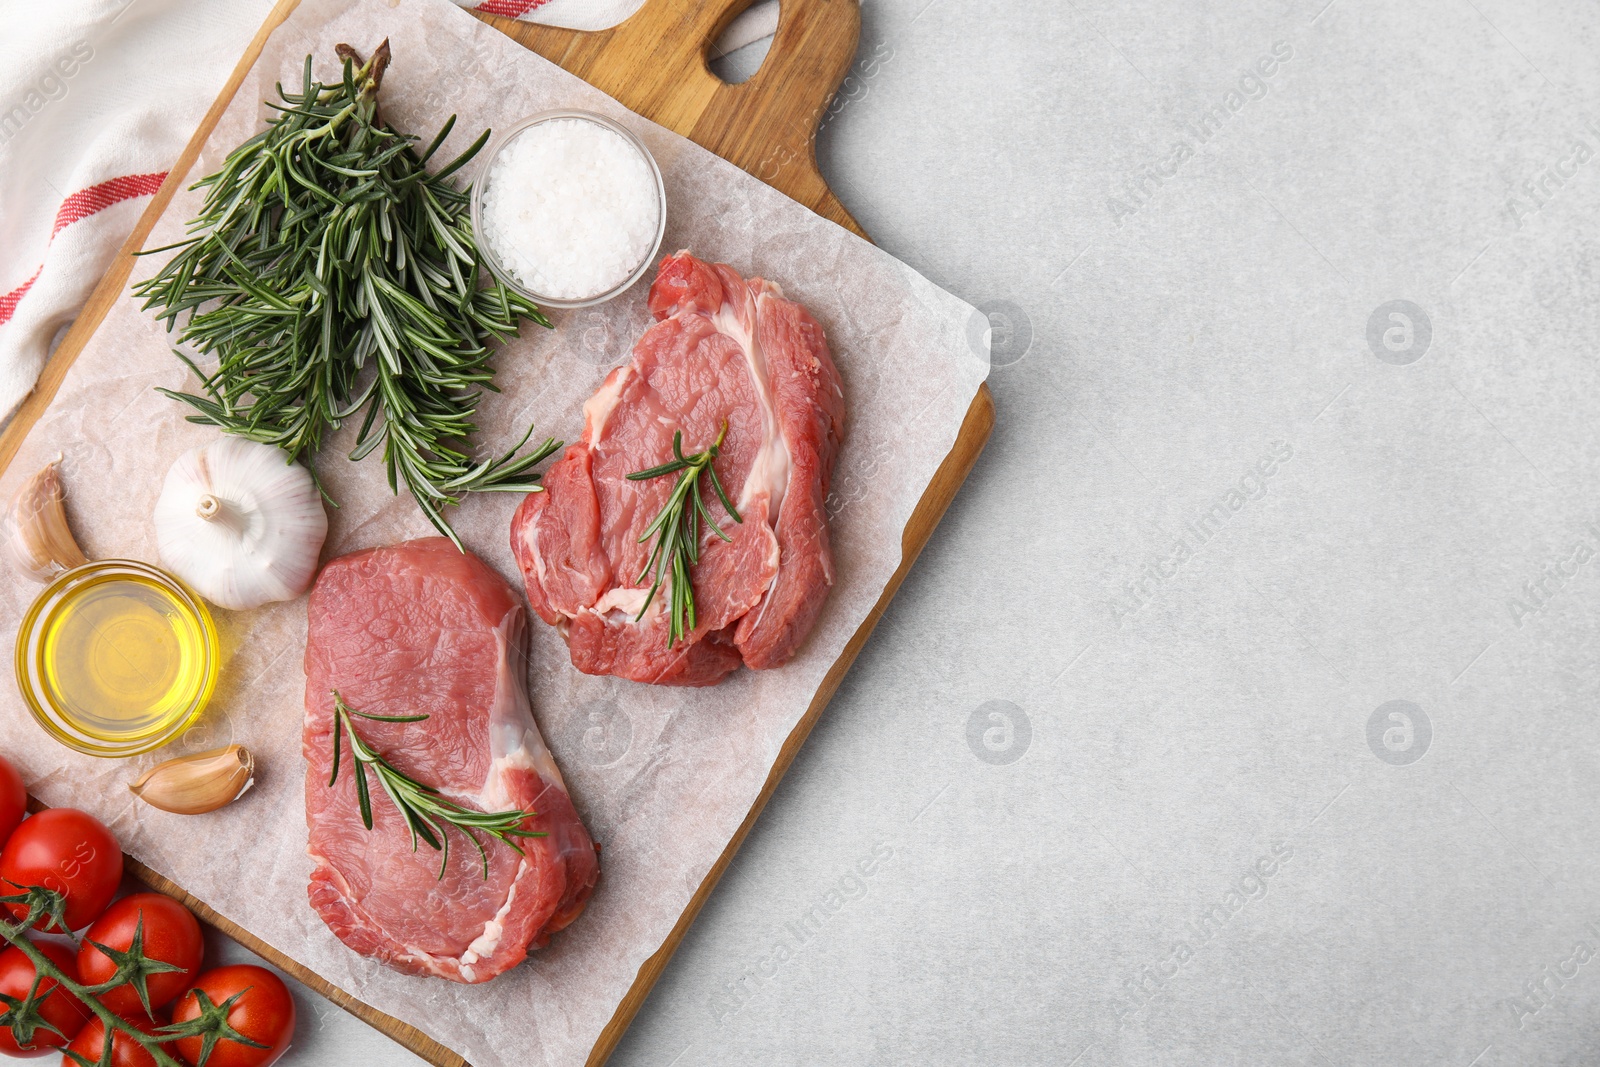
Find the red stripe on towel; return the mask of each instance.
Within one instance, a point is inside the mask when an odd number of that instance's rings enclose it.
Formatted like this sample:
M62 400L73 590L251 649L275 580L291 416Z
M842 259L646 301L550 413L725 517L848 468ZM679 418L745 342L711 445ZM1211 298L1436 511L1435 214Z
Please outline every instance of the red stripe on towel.
M166 172L125 176L111 179L73 194L64 200L56 216L52 237L67 226L123 200L154 194L167 176Z
M474 10L488 14L512 18L519 18L544 5L549 0L484 0L475 6Z
M42 265L27 282L11 292L0 296L0 325L6 324L13 315L18 302L27 292L38 278L43 269Z
M153 195L167 176L166 172L123 176L102 182L68 196L62 203L56 215L51 235L51 240L65 228L122 201L143 196ZM6 324L14 315L17 306L44 270L42 264L25 283L8 293L0 295L0 325Z

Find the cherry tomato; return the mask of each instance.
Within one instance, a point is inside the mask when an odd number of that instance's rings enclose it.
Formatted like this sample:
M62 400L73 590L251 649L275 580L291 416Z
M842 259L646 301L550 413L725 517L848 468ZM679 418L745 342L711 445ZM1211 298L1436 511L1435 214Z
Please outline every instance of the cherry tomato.
M120 847L108 829L96 818L76 809L56 808L43 811L25 820L12 834L0 855L0 888L14 894L21 887L39 885L66 896L66 923L73 931L82 928L99 916L113 898L122 878L123 859ZM14 903L8 907L17 918L25 916L26 909ZM44 930L46 919L35 925Z
M22 821L26 813L27 793L22 778L10 762L0 758L0 843L4 842Z
M20 1046L9 1026L0 1026L0 1051L13 1055L63 1046L83 1028L91 1013L78 999L59 987L55 980L47 977L40 982L40 994L55 990L47 999L35 1003L38 1015L61 1031L61 1036L42 1029L36 1029L27 1047ZM18 947L10 946L0 953L0 993L20 999L26 996L37 974L34 964ZM75 958L70 948L50 942L38 942L34 945L71 979L77 981Z
M142 917L142 953L148 958L184 968L145 975L151 1008L164 1007L192 985L199 970L203 952L202 932L196 918L181 904L161 894L148 892L129 895L114 902L86 931L76 960L83 984L97 985L110 980L118 969L115 961L94 945L103 945L117 952L128 952ZM112 988L98 997L103 1006L119 1014L144 1013L134 985L130 982Z
M267 969L252 965L229 965L202 973L190 991L184 994L173 1009L172 1020L174 1024L186 1022L199 1016L202 1010L195 991L202 991L217 1007L236 994L242 994L227 1013L227 1023L243 1036L268 1047L259 1049L225 1039L216 1042L206 1067L263 1067L276 1061L288 1048L293 1036L296 1016L294 1001L283 981ZM191 1063L196 1062L201 1052L202 1037L179 1038L175 1043L178 1053Z
M111 1067L157 1067L157 1062L153 1055L125 1033L118 1031L113 1038ZM96 1016L89 1021L67 1047L93 1063L99 1063L104 1049L105 1024ZM124 1019L146 1034L153 1034L160 1023L152 1020L141 1012L131 1015L121 1015ZM62 1055L62 1067L80 1067L79 1063L66 1055Z

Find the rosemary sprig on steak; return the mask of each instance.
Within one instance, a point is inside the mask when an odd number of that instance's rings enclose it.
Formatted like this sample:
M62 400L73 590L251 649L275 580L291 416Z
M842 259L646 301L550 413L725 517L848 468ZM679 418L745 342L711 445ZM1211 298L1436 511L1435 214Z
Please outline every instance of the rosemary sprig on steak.
M513 810L490 813L469 809L443 797L438 791L402 773L364 742L354 729L353 716L379 722L402 723L424 721L428 715L386 716L361 712L347 705L338 692L334 690L333 752L329 788L336 784L341 764L341 737L347 737L354 770L358 802L363 823L369 831L374 827L367 767L406 822L415 853L419 839L441 853L440 880L447 868L449 844L445 826L454 826L474 844L480 854L485 880L489 874L488 853L474 831L480 831L502 842L521 855L523 851L514 838L547 836L524 828L524 822L538 813L533 811Z
M730 516L740 524L743 520L725 492L713 466L728 428L725 421L715 441L705 450L686 457L682 450L682 431L675 431L673 439L674 459L658 466L626 475L629 480L642 481L676 473L680 475L665 506L637 540L640 544L655 535L656 544L634 584L641 583L654 567L655 579L635 620L642 619L660 586L670 575L669 604L669 649L681 638L696 625L695 603L688 568L700 559L700 524L703 517L706 526L723 541L732 542L712 517L700 493L699 480L702 473L709 473L711 485Z
M151 252L180 249L158 274L134 288L169 330L188 314L177 339L217 364L209 375L178 351L199 377L203 395L161 390L195 409L189 420L280 447L292 458L310 460L330 432L354 417L360 428L349 458L357 461L381 447L392 492L403 482L433 526L461 546L442 513L466 492L536 492L530 469L561 446L551 439L519 457L533 430L505 454L477 460L466 445L482 390L494 390L488 341L516 335L520 317L550 327L537 306L493 279L482 285L467 196L450 178L484 147L487 129L462 155L430 174L425 167L453 128L453 116L419 155L415 137L395 131L378 116L378 90L391 54L386 40L365 64L347 45L339 45L343 77L330 86L313 80L309 55L299 93L278 88L283 101L265 129L229 152L220 170L195 184L208 192L187 240Z

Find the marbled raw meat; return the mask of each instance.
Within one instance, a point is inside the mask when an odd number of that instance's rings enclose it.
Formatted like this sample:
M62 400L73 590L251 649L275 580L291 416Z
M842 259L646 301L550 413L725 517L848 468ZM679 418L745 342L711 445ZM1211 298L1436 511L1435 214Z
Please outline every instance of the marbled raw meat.
M441 537L343 555L326 565L311 592L305 670L307 681L303 749L307 765L305 804L313 869L308 890L311 904L335 935L356 951L406 973L436 976L463 983L485 982L517 964L580 914L598 878L598 855L532 716L525 685L525 612L506 581L480 560ZM335 785L330 789L334 689L353 709L384 716L427 714L420 723L355 722L360 737L398 769L464 806L487 811L522 809L538 813L526 826L547 836L520 839L524 855L480 833L490 857L487 879L479 852L451 827L448 867L439 878L440 854L424 844L414 852L402 817L374 779L369 779L374 825L370 832L362 825L348 750Z
M843 390L821 326L799 303L786 299L778 285L681 252L664 259L648 296L655 323L637 340L630 363L613 370L585 407L585 430L542 477L543 491L528 495L512 520L511 540L534 612L564 632L574 665L580 670L658 684L710 685L743 664L756 669L779 667L795 654L814 624L835 577L824 501L845 422ZM681 431L686 455L714 442L724 422L728 431L714 468L744 522L733 522L702 477L703 496L729 544L704 531L701 561L690 570L698 624L669 648L666 585L636 622L652 578L639 579L652 546L638 537L660 511L676 480L670 476L637 483L626 476L670 459L674 431Z

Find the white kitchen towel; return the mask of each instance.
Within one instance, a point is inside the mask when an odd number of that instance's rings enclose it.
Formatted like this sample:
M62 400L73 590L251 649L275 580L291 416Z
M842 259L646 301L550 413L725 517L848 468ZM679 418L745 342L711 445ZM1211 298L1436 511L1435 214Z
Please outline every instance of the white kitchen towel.
M0 0L7 33L0 35L0 422L8 418L35 382L54 341L76 315L271 8L271 0ZM455 0L461 7L577 29L600 29L621 22L644 0ZM740 16L718 45L729 52L775 31L779 0L765 0Z
M640 7L644 0L453 0L461 7L556 26L586 30L601 29L618 24ZM775 32L779 6L778 0L759 0L735 20L720 43L722 52L730 52Z

